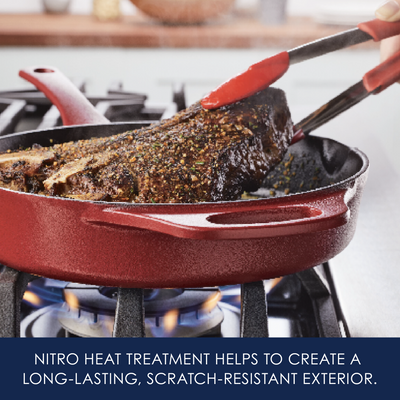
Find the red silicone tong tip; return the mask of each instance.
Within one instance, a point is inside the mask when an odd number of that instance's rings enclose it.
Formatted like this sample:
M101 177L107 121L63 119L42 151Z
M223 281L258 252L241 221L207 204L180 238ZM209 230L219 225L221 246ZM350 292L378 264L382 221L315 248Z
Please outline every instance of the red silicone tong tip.
M285 74L289 67L289 55L286 51L261 61L251 66L244 72L225 82L202 99L201 104L205 109L215 109L238 101L248 97L266 88L276 81Z
M298 129L300 130L297 130L292 138L292 139L290 144L292 145L301 140L305 138L306 137L302 129Z

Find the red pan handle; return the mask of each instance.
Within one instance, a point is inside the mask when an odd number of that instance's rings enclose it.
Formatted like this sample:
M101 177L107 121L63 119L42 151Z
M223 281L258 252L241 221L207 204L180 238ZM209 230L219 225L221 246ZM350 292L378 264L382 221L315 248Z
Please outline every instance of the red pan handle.
M144 229L181 238L204 240L248 239L294 235L321 231L338 227L348 223L348 208L344 200L345 191L339 191L328 196L319 196L316 200L303 204L289 204L278 206L271 206L239 208L234 211L219 213L182 213L178 214L166 213L139 213L132 209L124 209L106 208L101 212L95 210L86 214L81 218L87 223L94 224L99 223L112 225L120 227L131 227Z
M36 86L38 90L44 93L49 100L57 107L60 112L62 120L64 125L104 124L110 123L103 115L101 115L98 111L70 80L61 72L57 68L46 66L31 66L19 71L19 75Z

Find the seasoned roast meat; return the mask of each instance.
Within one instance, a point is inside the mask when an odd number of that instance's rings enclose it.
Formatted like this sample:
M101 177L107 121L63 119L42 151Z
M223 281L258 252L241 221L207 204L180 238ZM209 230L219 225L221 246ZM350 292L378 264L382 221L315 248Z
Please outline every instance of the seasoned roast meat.
M24 150L0 154L0 186L20 191L79 199L142 203L188 203L239 199L243 191L254 191L259 187L267 174L282 158L286 151L293 135L292 122L284 94L280 89L268 88L242 101L214 110L204 110L198 102L171 118L145 128L108 137L58 144L48 148L37 146Z

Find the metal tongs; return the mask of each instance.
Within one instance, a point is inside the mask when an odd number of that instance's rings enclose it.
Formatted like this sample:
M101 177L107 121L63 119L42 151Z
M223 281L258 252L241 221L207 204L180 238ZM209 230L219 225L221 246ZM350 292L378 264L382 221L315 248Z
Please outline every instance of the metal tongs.
M371 40L378 42L386 38L400 34L400 22L387 22L376 19L369 21L360 23L357 27L332 36L320 39L298 47L288 51L284 51L250 66L247 70L223 83L218 87L203 98L201 102L202 106L207 109L217 108L240 100L250 96L261 90L266 88L276 81L286 73L290 65L324 55L328 53Z
M378 94L394 83L400 80L400 51L388 59L364 75L363 79L343 92L315 111L294 126L295 134L292 140L292 144L303 138L303 137L348 109L357 104L371 94Z

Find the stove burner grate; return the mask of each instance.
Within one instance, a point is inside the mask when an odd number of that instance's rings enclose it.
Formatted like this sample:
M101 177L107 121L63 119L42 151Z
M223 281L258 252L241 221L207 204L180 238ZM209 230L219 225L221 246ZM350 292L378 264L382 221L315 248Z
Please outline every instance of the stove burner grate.
M275 336L304 336L339 337L345 334L341 332L336 309L328 284L325 279L323 266L285 277L273 287L267 288L271 281L241 284L241 304L239 309L223 301L216 303L218 290L214 288L190 289L165 289L155 292L142 289L104 288L89 285L69 284L64 291L66 302L54 304L40 309L24 318L21 326L20 307L23 295L29 282L41 278L3 266L0 275L0 337L20 337L20 326L24 329L22 336L85 336L144 337L155 336L166 328L162 323L169 310L180 310L176 317L178 329L174 332L178 336L199 336L208 335L215 336L268 337L270 331ZM289 327L289 335L277 333L277 326L283 322ZM237 334L218 331L223 324L232 325ZM39 320L47 322L59 321L46 328L32 326ZM214 306L204 310L204 303L211 299ZM160 309L156 303L160 301L164 303ZM147 327L146 324L146 297L147 299ZM76 296L77 302L73 304Z
M174 85L171 103L154 103L147 101L147 96L143 94L125 91L119 81L111 83L105 96L86 96L99 112L112 122L126 121L124 122L138 121L150 123L173 116L176 112L186 108L184 89L182 84ZM53 128L62 125L60 114L57 108L39 91L35 89L0 91L0 135L37 129L41 130ZM73 83L85 94L85 82L80 80Z

